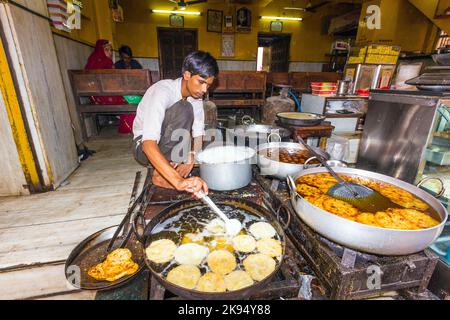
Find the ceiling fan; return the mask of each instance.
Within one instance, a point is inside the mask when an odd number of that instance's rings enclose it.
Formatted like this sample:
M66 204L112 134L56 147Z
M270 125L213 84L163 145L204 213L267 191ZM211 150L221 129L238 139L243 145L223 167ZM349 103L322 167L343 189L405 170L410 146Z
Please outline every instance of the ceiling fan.
M199 0L187 1L179 0L181 1L172 0L168 0L171 2L177 4L177 6L181 9L185 9L187 6L201 3L205 3L208 1L206 0Z
M305 12L310 12L315 13L317 9L331 2L332 1L323 1L313 6L310 0L309 3L304 7L285 7L282 9L287 10L295 10Z

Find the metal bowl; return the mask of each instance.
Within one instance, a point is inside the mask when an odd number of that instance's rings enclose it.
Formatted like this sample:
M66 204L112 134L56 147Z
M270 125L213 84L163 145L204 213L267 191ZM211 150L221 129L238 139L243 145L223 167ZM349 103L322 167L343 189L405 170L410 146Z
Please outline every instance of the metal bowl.
M285 180L289 176L293 176L299 173L306 168L313 168L321 165L307 164L307 163L316 158L311 155L311 158L307 159L304 164L283 163L283 162L270 159L260 153L266 149L279 148L283 148L297 150L302 150L306 151L306 149L302 144L290 142L273 142L260 145L257 149L257 153L258 165L260 169L261 175L268 176L273 176L281 180ZM328 154L319 148L313 148L316 152L328 160L330 158L329 154Z
M126 246L132 253L132 260L139 265L138 271L132 275L126 276L113 282L104 281L100 281L90 277L87 273L90 268L104 261L107 255L106 251L107 247L115 232L118 226L113 226L97 232L83 240L71 253L66 261L65 268L65 273L67 281L75 287L80 289L89 290L104 290L119 287L139 273L145 265L142 247L141 243L137 241L135 236L132 235ZM112 249L116 249L123 239L119 237L116 241Z
M260 124L251 124L249 125L240 125L231 127L226 130L226 134L231 138L234 144L241 145L250 146L258 145L264 143L271 142L273 137L277 137L279 142L280 141L290 138L292 133L291 131L285 128L277 126L266 125Z
M236 207L252 214L263 218L274 227L280 238L282 245L283 254L281 258L277 263L277 267L269 276L253 285L236 291L232 291L217 293L210 293L187 289L169 282L154 269L154 264L145 257L146 264L154 277L161 285L173 293L185 299L212 300L229 300L244 299L264 288L268 284L278 271L282 264L285 251L285 235L284 230L287 226L282 227L271 213L264 208L252 202L243 200L222 200L216 202L218 206L225 205ZM154 218L150 222L146 227L144 235L145 239L145 248L149 246L152 240L151 235L154 228L161 223L166 221L179 214L180 211L200 206L205 206L202 202L190 200L186 200L175 204L165 209ZM206 211L210 209L205 207Z
M291 190L291 198L292 204L296 212L304 222L317 232L329 239L345 246L351 248L361 251L382 255L407 255L422 251L434 242L440 235L448 218L448 213L441 203L431 195L415 186L391 177L367 171L356 169L335 167L334 169L337 173L353 175L373 179L390 184L405 190L424 201L438 213L441 223L433 228L418 230L404 230L390 229L372 226L359 223L346 219L330 213L315 206L310 203L297 193L295 183L299 177L311 174L324 173L329 172L324 168L317 168L304 170L293 179L288 177L288 183Z

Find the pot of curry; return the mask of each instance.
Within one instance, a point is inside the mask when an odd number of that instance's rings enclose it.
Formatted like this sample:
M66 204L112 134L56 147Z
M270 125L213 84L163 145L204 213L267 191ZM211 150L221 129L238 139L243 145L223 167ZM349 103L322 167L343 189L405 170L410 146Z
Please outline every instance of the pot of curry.
M325 168L315 168L302 171L293 178L288 176L288 184L291 191L291 201L296 212L304 222L320 234L337 243L353 249L370 253L390 256L411 254L424 250L440 235L448 218L448 213L441 203L434 197L422 189L397 179L385 175L357 169L345 168L333 168L345 180L365 185L380 193L394 203L396 207L373 213L363 212L348 203L331 197L326 194L329 188L338 182L328 172Z

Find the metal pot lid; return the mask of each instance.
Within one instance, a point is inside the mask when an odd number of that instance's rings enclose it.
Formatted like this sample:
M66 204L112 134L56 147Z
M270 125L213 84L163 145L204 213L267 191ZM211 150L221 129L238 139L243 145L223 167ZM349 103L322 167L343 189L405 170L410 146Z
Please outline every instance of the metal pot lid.
M284 120L300 120L305 121L312 120L310 121L324 120L325 116L320 114L303 112L283 112L277 114L277 117Z
M231 130L233 130L232 134L237 135L241 135L264 134L270 134L275 132L278 133L282 138L287 137L291 135L291 131L285 128L277 126L266 125L262 124L253 124L249 125L240 125L229 128Z

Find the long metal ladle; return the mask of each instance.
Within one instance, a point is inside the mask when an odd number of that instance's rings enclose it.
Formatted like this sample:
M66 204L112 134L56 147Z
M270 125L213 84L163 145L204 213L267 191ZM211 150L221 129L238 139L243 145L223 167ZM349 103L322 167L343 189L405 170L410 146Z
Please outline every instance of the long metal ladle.
M228 236L236 236L242 229L242 225L240 221L236 219L229 219L214 203L202 190L195 195L199 198L213 210L225 223L225 228Z

